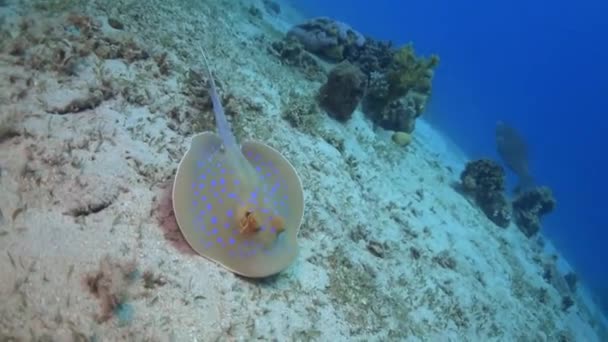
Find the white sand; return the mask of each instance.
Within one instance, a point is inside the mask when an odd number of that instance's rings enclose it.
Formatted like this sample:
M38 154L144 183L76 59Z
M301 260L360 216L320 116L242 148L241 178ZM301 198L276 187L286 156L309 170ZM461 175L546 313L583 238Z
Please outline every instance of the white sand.
M10 336L26 341L47 336L59 341L95 339L99 341L228 341L235 340L318 341L374 340L441 341L606 341L606 329L600 327L598 310L577 296L574 306L565 313L561 308L561 293L542 278L542 263L551 257L512 226L501 230L453 188L467 157L436 130L419 120L412 145L403 150L392 144L386 132L374 132L360 111L344 126L319 113L320 122L311 135L295 129L280 117L297 94L312 95L321 84L307 81L296 68L285 66L267 51L268 43L277 40L299 15L284 5L282 15L276 19L265 13L260 1L209 1L196 5L170 5L165 1L149 1L112 1L95 1L85 11L103 24L103 35L125 41L124 35L133 35L151 56L169 53L170 75L162 76L153 58L128 63L124 58L103 60L93 55L80 59L75 76L18 65L19 59L7 53L6 46L0 56L0 119L14 112L16 135L0 143L0 310L0 341ZM204 45L212 60L223 92L233 97L226 106L240 111L234 125L239 137L260 139L282 152L295 165L305 186L306 209L300 237L301 255L287 271L260 283L242 279L190 251L179 237L171 211L170 188L173 175L196 127L214 127L208 112L197 114L185 92L188 68L200 69L199 43ZM99 323L100 303L84 284L86 276L98 272L105 257L110 256L111 279L135 310L132 321L122 326L116 316ZM51 113L75 99L102 89L102 80L112 80L115 96L104 98L92 108L62 115ZM134 261L139 272L150 271L159 282L145 287L142 278L125 284L119 266ZM0 8L0 15L11 14L9 36L18 37L21 10L14 5ZM67 20L28 10L42 27L58 27ZM125 23L124 31L112 29L107 22L108 15ZM262 9L264 20L249 15L250 4ZM193 126L187 112L200 115L199 126ZM539 302L540 288L547 289L546 302ZM37 31L33 23L25 31Z

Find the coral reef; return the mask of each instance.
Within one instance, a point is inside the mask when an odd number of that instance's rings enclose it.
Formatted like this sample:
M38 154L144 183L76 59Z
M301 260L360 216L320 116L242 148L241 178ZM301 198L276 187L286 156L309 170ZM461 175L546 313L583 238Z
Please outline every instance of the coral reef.
M351 116L364 94L366 83L365 75L356 66L346 61L339 64L331 70L326 83L319 89L319 102L322 108L326 110L330 116L340 121L347 121Z
M288 37L294 37L303 44L304 48L308 51L335 62L340 62L350 55L352 50L356 50L364 45L366 40L364 36L350 27L348 24L325 17L317 17L292 27L287 34Z
M436 55L432 55L428 58L421 58L416 56L413 45L410 43L397 50L394 55L387 74L390 86L389 91L389 97L396 98L406 95L408 91L413 90L426 95L430 95L431 91L431 83L434 69L439 65L439 57Z
M389 63L378 70L370 73L369 87L364 100L364 112L376 124L385 129L403 131L410 133L414 131L415 121L423 112L431 92L431 85L434 69L438 64L439 60L436 54L427 59L416 57L412 43L392 52Z
M302 49L332 62L341 62L345 60L358 67L366 79L366 88L363 100L363 110L375 125L390 130L412 133L415 127L415 119L421 115L431 93L432 78L440 58L436 55L425 58L417 56L411 43L395 50L390 42L384 42L365 37L344 23L321 16L292 27L283 40L272 44L272 52L289 64L298 66L306 70L310 69L315 73L319 69L315 63L309 61L311 57L304 57Z
M534 236L541 229L541 217L555 210L556 202L550 188L544 186L540 186L526 191L518 195L513 202L513 210L515 221L520 230L528 237Z
M507 227L511 219L511 208L504 194L504 183L505 173L501 166L490 160L484 159L468 162L460 177L462 189L468 194L471 195L489 219L501 227Z
M390 65L393 58L393 47L392 42L386 42L367 37L364 45L358 49L351 50L351 54L347 56L347 60L359 66L362 71L369 77L373 72L385 73Z
M370 109L370 102L365 102L363 107L369 110L365 112L370 116L373 123L385 129L406 132L411 134L415 128L416 119L422 114L426 100L426 96L413 92L409 92L407 95L399 99L393 101L382 107L374 109Z
M302 70L302 71L307 78L311 80L322 80L325 76L324 71L315 58L305 50L302 44L297 39L287 38L279 41L273 42L269 48L270 52L278 57L284 64L294 66Z

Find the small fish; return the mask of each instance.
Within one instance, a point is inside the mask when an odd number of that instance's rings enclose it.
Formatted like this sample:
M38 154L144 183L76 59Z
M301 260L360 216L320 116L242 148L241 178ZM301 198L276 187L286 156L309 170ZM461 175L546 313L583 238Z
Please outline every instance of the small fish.
M524 190L533 187L535 183L534 179L529 170L528 159L528 148L522 136L512 127L501 121L498 121L496 127L496 140L497 152L508 168L518 176L519 180L518 190Z
M181 161L176 174L173 191L173 204L177 222L186 240L196 252L216 262L234 273L253 278L264 277L278 273L289 266L298 254L297 236L303 215L304 203L301 181L294 168L279 152L260 142L248 141L239 146L226 118L206 56L201 49L209 77L211 99L218 133L204 132L194 136L190 148Z

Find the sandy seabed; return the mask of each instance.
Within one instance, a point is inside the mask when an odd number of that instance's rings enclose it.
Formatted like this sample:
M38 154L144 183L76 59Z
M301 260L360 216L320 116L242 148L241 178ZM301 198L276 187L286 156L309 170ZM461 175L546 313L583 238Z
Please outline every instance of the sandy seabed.
M303 17L284 3L278 16L266 11L263 1L10 1L0 1L0 330L1 341L347 341L608 341L604 320L582 287L572 295L575 305L563 310L564 289L545 280L546 265L566 264L548 244L526 238L513 224L504 230L490 222L478 208L453 188L468 158L441 133L419 120L412 144L405 149L392 144L389 133L376 131L358 110L346 125L333 121L320 111L310 113L320 81L305 77L301 70L282 64L269 46ZM247 280L192 252L180 234L173 215L170 190L176 168L194 133L215 128L200 74L202 63L198 46L203 46L211 58L225 105L239 139L259 139L283 153L297 169L304 185L306 208L300 235L300 255L290 269L263 281Z

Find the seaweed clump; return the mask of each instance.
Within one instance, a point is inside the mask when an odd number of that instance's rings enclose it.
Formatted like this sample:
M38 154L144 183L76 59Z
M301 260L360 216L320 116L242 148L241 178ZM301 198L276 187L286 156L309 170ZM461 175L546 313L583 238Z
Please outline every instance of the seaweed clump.
M513 210L515 221L518 227L527 237L531 237L539 232L541 225L541 217L555 210L556 201L550 188L541 186L523 192L518 195L513 202Z
M473 197L476 203L482 210L489 219L497 225L504 228L508 226L511 220L512 212L509 203L504 194L505 184L505 173L503 168L495 162L485 159L475 160L477 161L468 162L460 177L462 190Z
M363 96L366 86L366 81L365 76L359 68L347 61L338 64L330 73L327 82L320 88L319 95L319 100L321 107L327 111L331 117L343 122L349 119Z
M85 278L85 284L89 291L99 300L101 311L97 316L97 322L102 323L107 321L114 316L118 317L122 325L130 322L133 316L133 310L131 305L127 302L132 296L132 290L131 286L139 277L139 273L135 262L121 263L114 262L107 257L100 262L99 271L89 274Z

